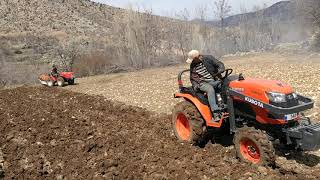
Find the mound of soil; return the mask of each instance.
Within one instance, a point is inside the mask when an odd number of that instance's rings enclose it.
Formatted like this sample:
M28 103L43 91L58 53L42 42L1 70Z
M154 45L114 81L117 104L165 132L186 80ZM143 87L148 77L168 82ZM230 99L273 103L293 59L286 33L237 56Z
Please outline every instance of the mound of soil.
M100 179L104 178L111 179L246 179L250 178L257 179L306 178L314 177L268 168L259 168L239 162L235 157L233 147L224 147L218 144L208 144L205 148L201 148L179 143L173 135L170 123L170 117L166 115L153 114L143 109L109 101L102 97L96 96L90 96L78 93L62 90L58 88L35 87L23 87L15 89L0 91L0 153L3 157L4 179Z

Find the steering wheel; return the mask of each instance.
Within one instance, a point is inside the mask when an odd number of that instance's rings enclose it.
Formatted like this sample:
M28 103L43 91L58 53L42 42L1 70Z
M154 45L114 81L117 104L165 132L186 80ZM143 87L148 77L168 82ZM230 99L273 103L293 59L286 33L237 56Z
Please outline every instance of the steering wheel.
M226 70L221 70L217 72L217 73L213 75L213 78L217 77L222 80L223 80L229 76L233 73L233 69L224 69ZM223 77L222 74L224 73L225 73Z

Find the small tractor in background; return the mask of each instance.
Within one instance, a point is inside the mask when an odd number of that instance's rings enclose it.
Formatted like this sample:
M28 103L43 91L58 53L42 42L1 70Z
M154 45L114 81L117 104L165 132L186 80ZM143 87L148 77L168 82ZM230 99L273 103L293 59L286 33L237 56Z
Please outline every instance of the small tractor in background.
M299 151L312 151L320 149L320 123L313 124L302 112L309 109L313 108L314 102L310 99L294 92L293 88L286 84L275 80L262 80L250 78L245 79L242 75L231 75L233 71L231 68L218 73L213 76L219 78L221 86L216 89L216 97L219 105L222 110L218 113L221 118L219 122L212 121L212 114L207 97L203 92L196 91L191 87L184 87L182 80L182 74L187 72L190 73L190 70L185 70L180 73L178 77L179 92L173 95L176 98L183 98L184 100L176 105L173 110L172 117L172 125L175 135L180 141L196 145L208 132L218 132L217 136L231 136L238 156L241 160L257 165L274 165L276 156L274 146L276 141L281 147Z
M50 74L43 74L38 77L40 78L38 78L41 84L51 87L55 85L62 87L66 84L64 83L68 83L68 85L74 85L75 81L75 79L74 72L61 72L58 77L56 77Z

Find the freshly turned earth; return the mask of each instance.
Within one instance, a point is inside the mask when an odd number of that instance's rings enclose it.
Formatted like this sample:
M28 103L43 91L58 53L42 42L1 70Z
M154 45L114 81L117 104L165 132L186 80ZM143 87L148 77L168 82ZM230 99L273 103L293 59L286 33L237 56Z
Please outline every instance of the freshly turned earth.
M59 88L35 87L22 87L14 89L0 90L0 167L4 172L4 179L114 179L246 179L250 178L255 179L320 179L319 157L311 154L303 155L294 155L285 157L280 154L277 161L278 167L259 168L242 163L236 159L233 146L225 146L209 143L203 148L196 147L179 143L173 135L170 123L170 116L151 112L144 109L110 101L101 96L94 96L73 92Z

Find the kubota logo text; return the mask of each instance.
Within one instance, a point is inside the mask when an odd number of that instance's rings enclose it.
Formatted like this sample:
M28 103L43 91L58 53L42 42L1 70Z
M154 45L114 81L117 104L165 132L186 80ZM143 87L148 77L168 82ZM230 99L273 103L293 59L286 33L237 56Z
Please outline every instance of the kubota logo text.
M255 100L248 97L245 97L245 101L249 102L253 104L262 108L265 107L262 105L264 104L260 102Z

